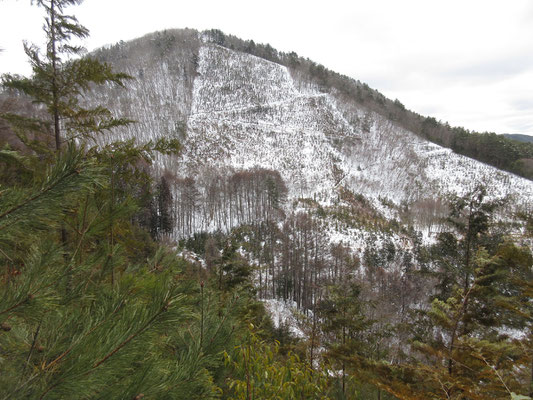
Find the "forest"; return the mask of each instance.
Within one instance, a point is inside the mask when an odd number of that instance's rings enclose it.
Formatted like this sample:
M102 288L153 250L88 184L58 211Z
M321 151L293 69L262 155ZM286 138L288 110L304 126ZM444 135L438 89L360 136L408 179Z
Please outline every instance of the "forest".
M323 207L315 199L297 199L299 212L286 213L287 188L278 172L259 168L241 171L218 171L199 184L198 177L177 178L170 173L153 176L149 168L159 154L179 154L180 144L176 139L141 143L131 140L94 145L96 136L134 121L114 116L102 106L86 108L79 98L96 85L113 85L123 91L130 77L91 57L73 42L90 34L68 11L79 0L37 0L45 15L46 49L26 45L25 49L33 69L32 77L2 76L3 90L38 106L21 110L17 102L1 103L0 164L0 399L522 399L533 398L533 257L526 243L533 238L533 215L516 215L525 228L521 230L497 216L505 201L490 199L481 185L465 195L439 200L440 229L435 242L428 245L411 225L384 219L362 196L341 189L338 203ZM328 240L327 218L340 230L363 226L368 233L360 250ZM293 307L298 318L299 337L287 325L271 319L266 304L270 299ZM179 243L173 242L169 233L175 224L181 231ZM180 190L171 192L170 182Z

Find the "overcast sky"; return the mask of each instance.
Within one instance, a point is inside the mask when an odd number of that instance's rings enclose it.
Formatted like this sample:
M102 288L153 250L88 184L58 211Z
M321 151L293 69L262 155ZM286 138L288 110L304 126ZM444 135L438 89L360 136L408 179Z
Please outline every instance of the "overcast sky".
M411 110L473 130L503 133L520 133L533 135L533 0L319 0L266 0L262 1L246 0L85 0L84 4L69 9L92 33L85 45L89 50L121 40L129 40L157 30L172 28L220 29L226 33L261 43L269 43L280 51L294 51L331 69L364 82L393 99L397 98ZM39 44L42 40L43 9L30 6L30 0L0 0L0 49L0 73L30 73L21 47L23 39Z

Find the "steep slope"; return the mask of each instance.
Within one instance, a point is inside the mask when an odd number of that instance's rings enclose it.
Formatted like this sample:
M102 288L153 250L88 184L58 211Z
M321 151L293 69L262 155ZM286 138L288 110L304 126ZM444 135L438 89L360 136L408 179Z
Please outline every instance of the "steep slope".
M127 90L113 87L96 88L87 101L105 105L114 113L129 117L137 122L124 129L114 131L102 140L126 139L133 138L143 141L165 137L183 136L192 101L192 89L196 73L197 56L200 43L197 32L192 30L179 30L168 34L157 32L127 43L121 42L94 52L98 58L113 65L114 69L129 74L133 79L127 84Z
M333 106L328 96L314 91L303 93L297 90L289 73L285 67L248 55L231 51L213 44L206 44L200 49L199 77L195 80L192 109L189 120L185 152L183 162L195 171L199 165L231 166L237 169L244 169L256 166L279 171L290 186L291 195L308 197L318 192L331 193L336 183L334 169L342 154L331 145L333 140L344 136L356 138L356 133Z
M194 176L197 194L201 195L208 190L200 177L214 171L239 171L254 167L278 171L288 187L289 198L314 198L327 205L338 200L338 188L343 187L372 199L374 204L415 205L425 200L453 193L462 194L480 184L486 185L491 195L496 197L513 196L515 206L527 206L533 197L533 183L529 181L478 162L426 141L381 116L353 102L341 101L334 91L327 94L319 87L282 65L245 53L235 51L213 43L209 36L186 30L152 34L136 41L101 50L97 55L137 78L125 92L100 91L96 98L118 114L125 114L139 123L117 133L121 138L134 137L142 141L164 136L181 138L185 148L180 157L162 158L158 161L159 168L169 170L179 177ZM181 191L177 183L176 196Z

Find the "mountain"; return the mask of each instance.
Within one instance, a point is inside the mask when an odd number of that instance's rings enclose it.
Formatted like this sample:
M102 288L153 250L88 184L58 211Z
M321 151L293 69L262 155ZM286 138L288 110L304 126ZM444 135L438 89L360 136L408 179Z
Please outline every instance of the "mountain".
M301 59L295 59L293 68L241 51L230 49L235 45L222 46L218 31L175 30L155 33L127 43L123 42L98 51L96 56L136 78L125 90L107 88L96 92L92 100L139 122L112 134L104 140L131 138L143 141L164 137L179 138L185 147L180 157L162 157L157 160L157 175L165 170L175 177L174 198L193 198L192 210L180 210L188 214L188 228L179 227L174 237L181 237L205 230L228 229L246 220L240 217L232 219L229 211L214 219L213 213L229 207L222 199L208 201L209 193L220 181L229 186L231 176L240 171L272 171L279 174L288 189L288 206L298 199L312 199L324 206L337 205L343 191L368 199L374 208L388 218L399 218L400 211L408 209L412 217L419 220L429 212L436 222L443 212L437 200L453 194L462 195L481 184L486 186L492 197L513 197L512 207L526 207L533 195L533 182L461 155L426 140L399 125L393 116L386 118L370 104L362 104L334 87L325 86L312 74L302 72ZM364 84L353 81L353 86L365 88Z
M504 134L505 137L511 139L522 142L529 143L533 143L533 136L521 134Z

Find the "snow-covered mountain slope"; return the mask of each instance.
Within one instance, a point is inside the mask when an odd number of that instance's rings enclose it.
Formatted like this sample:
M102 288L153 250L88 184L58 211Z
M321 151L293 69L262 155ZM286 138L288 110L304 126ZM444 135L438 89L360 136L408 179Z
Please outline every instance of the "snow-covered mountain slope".
M103 140L129 139L133 137L141 141L166 137L183 136L192 101L192 88L196 74L196 60L200 43L197 32L193 30L178 30L169 35L157 32L129 42L123 42L98 50L94 55L113 66L115 70L129 74L133 79L128 81L126 90L109 85L105 87L95 87L87 101L107 106L115 114L137 121L126 128L115 130Z
M342 184L369 197L384 197L398 203L404 200L411 201L426 196L453 191L461 194L480 183L486 184L498 196L514 193L525 201L533 194L531 182L470 159L425 141L376 115L358 109L343 113L332 96L315 91L299 92L286 67L246 54L240 53L212 44L204 44L200 50L199 74L194 83L192 108L189 120L184 162L195 169L201 164L230 165L236 168L245 168L256 165L280 171L295 195L309 197L316 193L331 193L335 186Z
M462 194L479 184L487 185L492 196L513 196L515 205L528 205L533 198L533 182L478 162L426 141L356 103L343 102L332 93L324 93L317 87L303 83L284 66L254 56L217 45L191 31L173 31L163 34L153 34L139 40L100 51L98 56L114 64L115 69L127 72L137 78L124 92L106 89L97 92L96 101L104 103L115 112L139 122L114 134L122 138L131 137L146 140L164 136L181 138L185 148L179 157L161 158L157 163L179 176L198 176L204 170L222 169L239 170L258 167L279 171L288 186L290 198L310 197L329 205L338 195L336 189L342 186L371 199L384 199L395 204L414 204L422 200L452 193Z
M277 170L290 185L291 195L308 197L317 192L324 191L330 194L336 183L334 168L342 154L332 144L333 138L348 135L356 138L356 132L338 112L327 95L316 92L302 93L297 90L289 73L285 67L256 57L234 52L216 45L206 44L200 50L199 74L194 84L192 109L189 119L183 162L194 170L200 165L230 165L238 170L256 166Z

